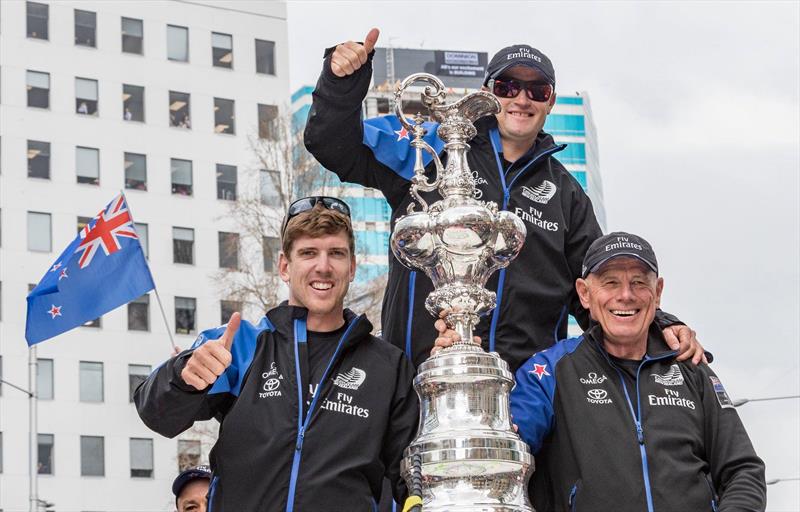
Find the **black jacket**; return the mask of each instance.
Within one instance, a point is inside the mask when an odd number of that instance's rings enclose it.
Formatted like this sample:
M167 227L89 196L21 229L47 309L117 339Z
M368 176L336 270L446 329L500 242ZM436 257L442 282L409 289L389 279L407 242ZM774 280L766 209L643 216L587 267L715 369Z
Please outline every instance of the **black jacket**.
M372 327L366 318L345 310L345 319L349 325L313 397L309 401L308 362L305 338L305 309L283 305L269 311L257 326L243 321L231 347L233 362L211 387L199 392L184 383L180 374L192 350L172 358L154 372L134 393L139 415L148 427L170 438L189 428L195 421L216 418L221 422L219 436L210 456L214 476L210 491L210 509L215 512L296 511L370 511L380 494L384 474L392 481L395 499L402 502L407 492L398 471L403 450L412 441L418 422L418 400L412 386L413 369L400 350L370 335ZM220 336L225 326L202 333L193 347Z
M674 361L675 352L667 349L659 330L651 328L647 353L636 374L628 378L602 347L602 329L597 325L581 337L565 340L534 356L517 371L515 387L511 395L511 410L521 436L535 453L536 467L531 495L537 511L642 512L763 511L767 502L763 462L757 457L747 434L720 381L708 366Z
M479 322L475 334L482 338L485 348L498 351L514 370L533 353L566 336L569 312L585 327L588 319L576 296L573 283L580 274L582 259L588 246L602 234L589 199L579 184L552 155L566 147L555 145L551 136L541 131L532 150L517 161L502 177L498 152L502 147L493 147L491 132L498 126L493 115L475 122L478 133L470 142L468 160L482 201L492 201L522 217L527 229L527 238L521 253L508 268L494 273L487 284L488 289L497 291L498 308ZM332 74L328 55L316 87L305 133L305 145L322 165L336 173L341 180L379 189L392 207L392 227L411 200L408 181L377 160L371 149L362 143L361 105L371 80L371 60L354 74L341 79ZM416 365L427 358L436 335L431 316L424 307L425 299L432 290L432 283L424 273L407 270L390 252L390 268L382 315L383 338L406 351ZM422 196L431 202L440 199L436 191Z

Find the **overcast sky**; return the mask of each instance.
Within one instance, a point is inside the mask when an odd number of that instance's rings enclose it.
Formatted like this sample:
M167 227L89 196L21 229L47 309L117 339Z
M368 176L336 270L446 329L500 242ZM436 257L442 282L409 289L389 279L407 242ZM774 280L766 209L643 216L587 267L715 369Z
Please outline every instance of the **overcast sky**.
M527 43L546 53L555 63L558 92L587 91L599 136L600 164L609 229L635 232L649 238L657 253L665 282L664 307L697 330L700 341L717 356L713 367L734 399L800 394L800 178L800 22L800 2L558 2L326 2L289 0L291 88L317 82L323 48L349 39L361 40L373 25L382 30L378 46L493 52L508 44ZM800 400L749 403L738 409L758 452L767 464L767 479L800 477ZM800 482L770 485L768 511L800 511Z

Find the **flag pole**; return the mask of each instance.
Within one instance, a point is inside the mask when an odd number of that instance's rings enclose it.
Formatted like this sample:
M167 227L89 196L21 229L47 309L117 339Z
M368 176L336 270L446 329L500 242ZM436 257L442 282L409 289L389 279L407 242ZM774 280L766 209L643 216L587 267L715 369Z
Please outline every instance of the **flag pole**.
M163 306L160 296L157 289L154 286L153 290L156 297L159 308L168 333L172 349L175 350L178 348L174 340Z
M37 416L38 410L37 371L38 366L37 351L36 344L29 348L29 366L28 383L29 405L29 512L35 512L39 510L38 487L38 420Z
M163 320L165 324L167 334L168 334L172 350L174 353L178 348L175 343L170 326L167 319L160 296L156 287L154 286L153 290L156 297L157 301ZM120 193L127 203L127 198L125 195L124 190L120 189ZM132 222L134 221L129 209L129 214ZM148 272L150 272L152 279L152 271L150 271L148 264ZM153 278L153 283L155 282Z

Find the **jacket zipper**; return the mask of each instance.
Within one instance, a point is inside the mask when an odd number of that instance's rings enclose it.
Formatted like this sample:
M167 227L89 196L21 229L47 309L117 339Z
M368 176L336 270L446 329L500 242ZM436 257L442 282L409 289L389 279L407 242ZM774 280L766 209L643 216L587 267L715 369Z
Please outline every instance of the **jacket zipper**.
M490 141L492 146L503 191L503 201L501 209L506 211L510 196L510 190L516 180L537 162L544 157L549 156L566 148L563 144L549 149L537 155L520 170L507 187L506 185L505 174L502 167L499 156L499 150L497 145L499 142L499 133L496 128L490 131ZM506 269L504 268L499 271L498 284L496 292L496 304L492 316L489 333L489 352L495 351L495 335L496 329L499 319L500 308L502 300Z
M335 351L322 376L304 419L303 416L303 394L299 358L299 343L307 343L307 337L306 320L303 318L294 320L294 345L296 377L298 394L298 428L292 465L286 509L286 512L293 512L297 481L305 434L319 398L330 371L339 354L342 347L353 327L357 324L360 317L356 317L350 324L340 339Z
M711 508L712 512L717 512L717 505L716 501L717 499L717 495L715 491L710 478L708 474L704 474L704 478L709 488L711 495Z
M578 489L578 481L573 486L570 491L568 502L568 507L569 505L570 512L575 512L577 505L577 498L576 500Z
M634 410L626 384L625 379L617 366L613 364L605 353L607 360L616 371L620 379L628 406L633 419L639 446L647 502L648 512L654 512L654 508L649 473L648 461L645 446L643 428L641 422L641 405L639 385L640 371L644 365L650 363L663 359L674 356L677 352L669 352L655 358L651 358L646 355L637 369L636 378L636 388L637 408Z

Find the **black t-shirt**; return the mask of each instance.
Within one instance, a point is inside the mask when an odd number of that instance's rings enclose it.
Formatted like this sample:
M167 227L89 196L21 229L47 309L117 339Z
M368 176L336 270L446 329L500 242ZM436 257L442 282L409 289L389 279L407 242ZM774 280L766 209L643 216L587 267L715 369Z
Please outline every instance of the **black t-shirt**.
M628 391L631 396L635 393L636 379L638 369L642 361L641 359L637 360L625 359L619 358L609 354L609 358L616 367L620 369L623 377L628 388Z
M307 331L307 339L309 370L309 389L306 399L309 404L328 364L333 356L338 343L346 331L347 323L344 323L340 328L334 331L326 332Z

